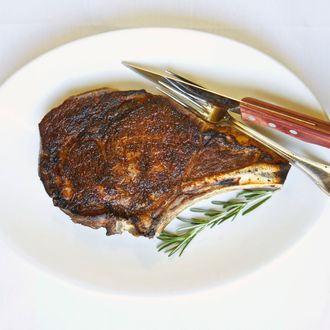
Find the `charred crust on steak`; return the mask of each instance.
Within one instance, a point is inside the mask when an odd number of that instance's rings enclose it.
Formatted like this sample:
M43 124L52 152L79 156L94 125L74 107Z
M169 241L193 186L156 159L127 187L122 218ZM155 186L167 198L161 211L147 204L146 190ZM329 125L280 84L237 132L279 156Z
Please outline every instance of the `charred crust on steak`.
M143 90L129 91L115 91L105 88L70 97L45 115L39 125L41 144L39 163L39 175L49 196L53 199L53 203L70 216L73 221L96 229L104 226L108 235L129 231L134 235L150 237L157 235L178 212L198 199L224 190L248 187L279 187L284 181L290 167L287 161L265 147L231 127L221 127L203 121L178 104L163 96L150 94Z

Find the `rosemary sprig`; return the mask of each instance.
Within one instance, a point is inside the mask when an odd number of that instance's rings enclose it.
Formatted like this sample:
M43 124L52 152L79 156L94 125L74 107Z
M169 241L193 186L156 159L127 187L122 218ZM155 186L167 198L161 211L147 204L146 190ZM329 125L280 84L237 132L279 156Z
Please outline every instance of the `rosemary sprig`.
M178 252L180 257L192 240L202 231L207 228L212 228L216 225L218 225L227 220L233 221L239 214L244 215L254 210L268 200L272 195L274 191L266 190L243 190L234 198L227 201L212 201L211 203L219 208L204 209L202 208L192 208L191 212L199 213L203 215L202 217L183 218L178 216L178 218L183 224L174 232L170 232L165 230L157 237L162 241L158 246L158 251L162 251L162 250L170 256Z

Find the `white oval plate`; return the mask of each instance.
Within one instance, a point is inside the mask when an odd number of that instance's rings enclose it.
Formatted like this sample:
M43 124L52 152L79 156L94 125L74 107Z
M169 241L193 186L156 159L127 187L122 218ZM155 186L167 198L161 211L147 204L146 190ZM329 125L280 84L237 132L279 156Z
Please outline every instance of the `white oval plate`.
M37 175L39 143L38 123L46 112L70 94L102 86L108 86L123 89L145 88L152 92L157 92L149 83L120 64L122 60L169 68L185 74L208 87L236 97L255 96L325 118L318 103L305 85L288 70L267 56L247 46L215 35L187 30L151 28L116 31L98 35L73 42L51 51L28 64L4 83L0 91L0 123L2 158L0 165L1 187L1 201L5 201L0 208L1 234L24 256L55 275L73 281L80 286L120 294L132 294L157 295L178 293L213 287L248 273L269 261L292 245L319 217L328 199L311 181L295 169L291 169L285 186L264 206L248 215L203 233L192 243L183 256L169 258L155 249L159 241L133 237L127 234L106 238L104 230L94 230L72 223L67 216L53 206ZM327 149L301 143L285 136L268 132L281 142L295 150L320 160L326 161ZM203 206L209 202L205 201L198 204Z

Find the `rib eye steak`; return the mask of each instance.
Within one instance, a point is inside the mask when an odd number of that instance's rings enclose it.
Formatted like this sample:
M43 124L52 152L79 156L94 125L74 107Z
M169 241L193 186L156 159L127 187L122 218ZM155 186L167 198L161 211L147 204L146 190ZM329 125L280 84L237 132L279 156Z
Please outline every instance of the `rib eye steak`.
M150 237L159 234L176 214L196 200L224 190L257 187L279 187L284 181L290 167L287 161L252 139L229 126L222 127L205 122L168 98L163 96L150 94L143 90L131 91L115 91L105 88L70 97L64 103L48 112L39 124L41 140L41 147L39 163L39 175L49 196L53 198L53 203L70 216L74 222L94 228L106 227L107 235L121 233L126 230L135 235Z

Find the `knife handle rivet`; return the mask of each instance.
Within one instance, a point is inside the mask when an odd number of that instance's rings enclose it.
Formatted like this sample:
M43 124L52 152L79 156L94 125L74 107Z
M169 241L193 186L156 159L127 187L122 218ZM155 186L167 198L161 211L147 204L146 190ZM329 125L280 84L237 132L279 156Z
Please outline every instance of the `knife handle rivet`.
M295 130L291 130L293 129L289 130L290 133L294 135L297 135L299 133Z
M256 119L254 116L250 115L248 116L248 120L253 121L257 120Z
M276 128L276 124L272 123L268 123L268 126L274 128Z

